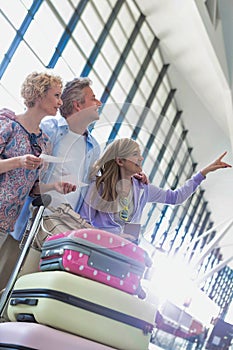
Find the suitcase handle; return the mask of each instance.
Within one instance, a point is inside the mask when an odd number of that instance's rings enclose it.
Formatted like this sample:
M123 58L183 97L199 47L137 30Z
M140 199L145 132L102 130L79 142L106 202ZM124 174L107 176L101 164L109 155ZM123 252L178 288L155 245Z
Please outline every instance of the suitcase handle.
M92 267L105 272L122 279L126 278L127 272L130 271L130 264L126 262L120 261L116 259L106 255L104 255L100 252L96 251L91 251L88 261L88 265Z
M21 304L33 306L36 306L38 303L38 299L26 298L15 298L10 301L10 305L15 306Z
M0 300L0 318L2 317L8 301L11 295L18 275L25 259L29 251L32 242L34 238L38 231L41 218L43 214L45 207L48 206L52 199L50 195L45 194L35 198L32 202L32 205L36 207L33 217L32 225L30 229L30 232L23 248L20 256L12 273Z

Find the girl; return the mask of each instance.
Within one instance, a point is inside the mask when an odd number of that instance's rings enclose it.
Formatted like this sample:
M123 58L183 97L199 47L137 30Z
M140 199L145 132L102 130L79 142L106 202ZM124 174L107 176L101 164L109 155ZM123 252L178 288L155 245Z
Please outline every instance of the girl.
M91 184L80 212L81 216L85 219L92 225L98 228L118 234L130 240L135 241L135 235L127 233L129 223L139 224L140 222L143 210L147 202L156 203L154 202L176 205L181 204L192 195L208 173L223 168L232 167L221 160L227 152L223 153L218 159L196 174L181 187L175 190L159 188L151 184L144 184L136 179L133 174L142 172L142 164L143 158L140 151L139 146L136 141L126 138L113 141L106 149L103 155L95 164L92 171L91 176L96 176L96 180Z

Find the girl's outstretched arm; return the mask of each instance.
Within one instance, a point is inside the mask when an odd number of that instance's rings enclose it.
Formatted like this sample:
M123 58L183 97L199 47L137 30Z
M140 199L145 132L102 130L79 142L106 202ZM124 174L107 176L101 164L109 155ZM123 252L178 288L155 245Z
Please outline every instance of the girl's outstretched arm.
M205 176L210 172L212 172L219 169L225 168L229 168L233 167L229 164L223 161L222 162L223 157L227 154L226 150L223 154L212 163L208 165L208 166L201 170L202 175Z

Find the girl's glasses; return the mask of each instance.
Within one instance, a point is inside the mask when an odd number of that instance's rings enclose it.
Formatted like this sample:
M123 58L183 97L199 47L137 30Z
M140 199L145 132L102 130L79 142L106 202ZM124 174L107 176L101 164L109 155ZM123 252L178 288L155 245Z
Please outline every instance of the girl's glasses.
M129 209L128 204L129 206L129 201L127 197L123 197L125 198L120 198L120 200L119 201L122 208L119 213L120 219L124 221L128 221L129 219Z

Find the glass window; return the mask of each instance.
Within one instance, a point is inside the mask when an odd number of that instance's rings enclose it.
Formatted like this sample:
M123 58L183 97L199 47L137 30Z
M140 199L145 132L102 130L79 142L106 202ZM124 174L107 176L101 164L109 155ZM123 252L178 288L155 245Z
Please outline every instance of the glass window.
M104 24L100 17L97 14L95 6L93 6L94 2L88 1L84 11L83 12L82 17L82 21L86 28L88 28L89 35L92 37L93 42L97 42L99 37L103 30L104 26ZM83 44L83 46L85 46L85 42L84 40L80 38ZM91 24L90 26L90 22L91 20Z
M116 65L117 64L120 57L120 53L116 46L113 42L110 37L107 37L105 41L101 50L101 54L103 57L108 62L109 68L110 66L112 70Z
M73 17L75 10L83 4L78 0L56 0L43 2L36 13L14 54L5 67L1 65L2 75L0 89L0 103L20 112L24 108L20 93L21 84L28 72L44 70L57 50L58 45L62 43L60 55L55 63L54 72L62 77L65 82L81 74L84 69L93 82L93 88L98 99L106 98L99 120L95 125L92 133L103 148L111 133L116 137L130 137L134 135L141 146L143 153L152 133L155 138L150 146L144 160L143 169L149 175L153 176L153 184L167 188L175 184L182 185L192 172L192 167L195 162L188 150L193 146L190 142L188 133L182 141L183 132L186 128L182 114L169 139L167 137L177 112L176 93L172 99L162 119L160 117L165 102L171 90L168 74L164 76L159 88L155 89L159 75L165 64L159 42L157 48L151 52L149 62L145 63L145 59L152 44L156 38L146 18L143 22L134 41L129 40L135 28L139 29L138 22L141 14L138 7L134 1L121 1L118 13L116 8L117 0L88 1L82 12L76 17L77 22L74 26L73 32L69 33L67 27ZM156 242L163 242L168 251L171 246L171 240L175 240L174 247L179 248L183 243L183 235L187 235L187 243L191 238L191 233L197 236L205 215L201 216L204 197L196 208L193 207L200 190L198 189L189 205L185 203L178 208L170 207L166 211L162 220L161 212L164 208L164 204L156 204L151 212L151 205L147 203L143 216L143 222L146 236L150 241L150 234L157 230ZM15 37L17 29L21 26L32 4L31 0L15 1L14 6L8 1L2 1L0 16L0 21L2 36L0 43L0 62L2 63L9 48ZM122 108L127 110L123 118L123 124L113 127L122 113ZM176 238L174 229L182 219L183 221ZM185 227L194 208L195 214L188 228ZM162 149L163 153L162 160L156 163ZM65 32L68 40L60 42ZM128 48L126 57L121 56ZM111 16L111 26L108 21ZM167 146L163 152L163 145Z
M80 47L85 57L85 62L87 58L91 53L95 44L93 37L89 35L89 29L86 22L82 20L82 21L79 22L74 31L73 35L73 39L75 42L77 47ZM70 59L72 60L72 56Z
M119 51L120 50L122 52L124 48L127 43L128 39L124 32L123 32L119 22L118 21L114 21L113 25L110 30L110 34L112 38L115 38L114 41L117 45Z

